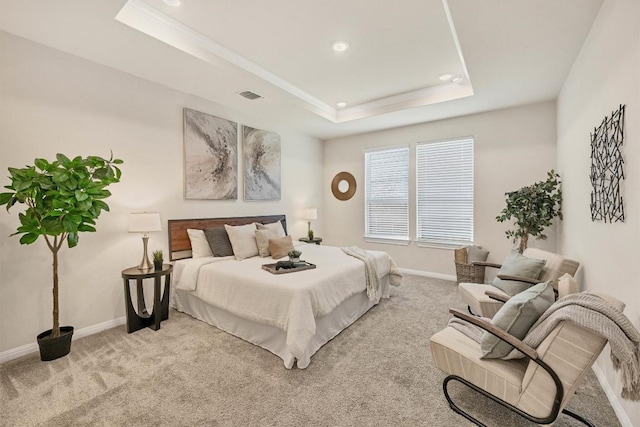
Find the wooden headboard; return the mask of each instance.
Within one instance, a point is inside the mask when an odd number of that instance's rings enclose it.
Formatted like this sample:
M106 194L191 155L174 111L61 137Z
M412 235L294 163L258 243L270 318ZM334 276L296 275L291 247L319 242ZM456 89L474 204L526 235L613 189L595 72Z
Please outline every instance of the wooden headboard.
M187 231L187 229L200 229L222 227L226 224L231 225L243 225L255 222L265 224L278 221L282 221L283 228L287 233L286 220L286 215L272 215L268 216L259 216L241 217L219 218L183 219L168 220L168 231L170 259L172 261L179 259L188 258L192 255L186 252L191 250L191 246Z

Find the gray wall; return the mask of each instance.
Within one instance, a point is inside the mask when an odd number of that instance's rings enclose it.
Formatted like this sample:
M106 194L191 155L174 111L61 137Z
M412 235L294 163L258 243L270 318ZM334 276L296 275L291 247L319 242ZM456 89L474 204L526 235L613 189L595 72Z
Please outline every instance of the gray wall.
M607 293L627 303L625 313L636 327L640 329L640 288L637 269L640 235L640 3L636 0L606 0L603 5L566 82L558 99L558 167L564 179L564 225L559 246L564 253L582 263L584 268L581 282L584 288ZM610 224L591 221L590 201L591 185L589 179L591 161L590 133L621 104L626 104L625 137L623 152L626 178L622 188L625 206L625 222ZM596 371L606 383L613 399L614 407L630 425L640 426L640 403L621 400L619 375L613 369L607 349L601 355L596 366Z

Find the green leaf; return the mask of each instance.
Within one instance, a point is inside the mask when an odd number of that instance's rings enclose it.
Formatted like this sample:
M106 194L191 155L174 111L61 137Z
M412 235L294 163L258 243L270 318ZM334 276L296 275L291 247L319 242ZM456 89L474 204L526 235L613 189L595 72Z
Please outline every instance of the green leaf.
M81 190L75 190L75 196L76 200L81 201L85 200L89 197L87 193L86 193Z
M108 176L108 169L106 168L99 168L94 173L94 177L97 179L101 179L99 180L106 179Z
M0 193L0 205L3 205L9 203L10 200L14 197L14 193Z
M69 216L65 216L64 218L63 216L62 224L64 231L69 233L76 232L78 228L78 224L69 218Z
M35 166L39 169L43 171L46 171L49 165L49 163L47 160L39 158L36 158L34 161Z
M108 205L104 202L100 200L94 200L93 203L93 207L98 209L101 210L109 211L110 209Z
M68 247L71 248L77 246L78 242L78 234L76 233L72 233L70 232L67 236Z
M56 159L62 164L67 164L71 163L71 160L63 154L59 153L57 154L56 155Z
M83 232L95 232L96 230L96 228L90 225L84 224L80 224L78 227L78 231Z
M38 234L28 233L26 234L24 234L20 239L20 243L23 244L31 244L35 242L38 238L39 236Z
M70 178L70 176L66 171L62 170L57 170L53 172L52 177L54 182L57 183L62 183Z

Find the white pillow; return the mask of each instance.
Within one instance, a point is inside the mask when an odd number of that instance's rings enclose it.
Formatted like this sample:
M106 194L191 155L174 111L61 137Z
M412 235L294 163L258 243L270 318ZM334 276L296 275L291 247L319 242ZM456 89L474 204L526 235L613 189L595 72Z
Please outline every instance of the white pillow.
M258 248L255 235L256 227L255 223L245 225L237 226L224 225L233 249L234 254L237 260L240 260L258 255Z
M258 253L260 257L267 257L271 255L269 248L269 240L274 239L281 238L277 234L277 230L267 229L259 229L255 231L257 245L258 249Z
M276 237L278 238L285 237L286 234L282 225L281 221L280 220L273 223L264 224L258 223L256 223L258 230L272 230L276 232Z
M579 286L577 282L574 277L567 273L566 273L558 278L557 291L558 289L558 299L562 298L565 296L579 292Z
M191 243L192 253L192 258L197 258L213 256L212 252L203 230L195 229L186 229Z

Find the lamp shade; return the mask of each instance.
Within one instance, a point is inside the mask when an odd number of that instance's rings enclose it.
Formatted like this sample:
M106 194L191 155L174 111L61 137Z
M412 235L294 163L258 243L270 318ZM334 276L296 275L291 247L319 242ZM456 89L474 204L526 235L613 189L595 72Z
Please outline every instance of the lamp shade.
M317 209L315 208L309 208L302 211L301 218L307 220L317 220Z
M157 213L132 213L129 217L129 225L128 232L140 232L144 233L162 230L161 225L160 215Z

